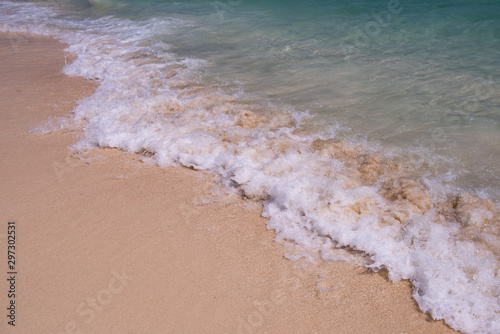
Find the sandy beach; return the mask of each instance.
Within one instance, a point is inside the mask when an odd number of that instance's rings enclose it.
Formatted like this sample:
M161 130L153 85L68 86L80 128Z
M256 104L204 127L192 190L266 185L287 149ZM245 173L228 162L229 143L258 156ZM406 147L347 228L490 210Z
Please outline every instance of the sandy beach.
M266 219L261 217L259 205L229 196L222 198L212 195L212 189L218 189L211 176L185 168L162 168L142 162L141 157L112 149L94 150L80 160L69 148L79 135L78 131L62 131L48 134L30 133L30 129L43 124L51 117L67 117L78 99L91 94L97 83L63 75L62 68L72 57L64 52L64 45L50 38L6 33L0 35L0 125L1 129L0 164L0 239L3 274L0 297L3 315L0 327L0 333L407 333L456 333L441 321L434 321L419 311L411 296L410 282L390 283L383 273L372 273L344 262L307 264L284 259L285 247L273 241L274 233L266 229ZM9 222L15 222L15 298L8 298L7 235ZM15 300L15 326L9 325L8 308L11 300Z

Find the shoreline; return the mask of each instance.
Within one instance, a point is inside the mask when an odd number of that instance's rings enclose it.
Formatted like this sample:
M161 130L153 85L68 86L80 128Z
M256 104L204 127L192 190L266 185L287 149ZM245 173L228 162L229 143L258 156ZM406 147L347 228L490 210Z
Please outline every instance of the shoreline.
M79 78L67 77L61 71L65 61L64 45L50 38L20 34L0 33L1 74L4 79L0 91L4 104L0 107L2 146L0 209L2 241L7 240L7 221L16 221L19 264L16 284L19 292L15 330L5 320L0 325L1 331L56 333L259 333L430 333L456 333L441 321L428 321L428 316L420 312L412 298L410 282L389 283L384 276L346 263L322 263L308 266L282 258L285 248L273 241L274 233L268 230L258 208L250 207L241 198L218 202L211 194L211 188L216 186L210 176L184 168L161 168L143 163L141 157L112 149L92 150L90 160L80 161L68 148L75 140L75 133L28 134L29 130L52 117L66 117L80 97L91 95L96 83ZM7 305L7 297L4 293L0 304ZM4 291L8 291L7 280L0 287Z

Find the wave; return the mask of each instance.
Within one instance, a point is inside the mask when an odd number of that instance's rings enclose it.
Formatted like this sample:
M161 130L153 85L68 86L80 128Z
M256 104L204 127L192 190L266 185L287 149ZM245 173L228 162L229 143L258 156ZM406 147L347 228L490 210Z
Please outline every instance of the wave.
M176 25L187 24L179 20L154 18L139 22L111 17L73 22L60 17L38 15L39 6L1 1L2 9L8 8L12 13L2 19L0 30L50 34L69 44L68 50L78 56L74 62L65 66L64 73L100 81L94 95L81 100L72 113L69 128L82 128L85 136L73 145L75 151L86 151L98 147L112 147L143 155L160 166L185 166L217 175L221 183L238 191L242 197L263 203L263 216L269 218L268 228L276 231L276 239L285 241L302 250L304 257L311 254L332 260L338 259L333 250L344 247L367 254L365 266L375 271L387 270L392 281L408 278L414 287L413 297L424 312L429 312L434 319L444 319L453 328L468 333L500 333L500 291L499 264L500 251L499 206L487 198L461 191L453 185L453 176L446 174L433 177L418 174L411 166L385 157L347 139L339 139L333 126L329 133L315 133L303 124L310 115L285 105L263 102L239 89L230 89L205 78L211 64L201 59L180 57L168 51L170 47L158 37ZM31 11L33 15L26 20L23 14Z

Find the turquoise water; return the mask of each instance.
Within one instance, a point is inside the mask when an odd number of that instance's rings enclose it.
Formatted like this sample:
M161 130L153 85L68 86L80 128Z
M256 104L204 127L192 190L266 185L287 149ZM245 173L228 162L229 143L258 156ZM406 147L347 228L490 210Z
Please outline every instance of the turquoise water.
M0 1L0 31L51 34L66 43L78 59L65 67L64 73L99 80L100 85L95 94L81 101L67 120L51 120L40 126L38 132L84 129L84 137L71 147L78 152L100 147L115 147L141 155L160 166L185 166L217 175L222 184L237 190L243 197L263 202L263 213L278 238L298 248L306 256L313 254L331 260L339 259L337 248L356 249L366 254L364 265L374 270L387 269L391 280L410 279L414 288L413 296L422 310L466 333L500 333L500 184L499 173L500 151L500 3L493 1L262 1L237 0L211 1L53 1ZM20 38L13 36L14 49Z
M173 17L185 20L190 24L177 26L165 36L155 35L169 44L170 50L181 56L201 58L210 61L210 76L237 84L248 93L256 93L256 98L286 103L298 110L308 110L315 118L310 122L326 131L335 126L345 136L362 135L366 140L387 146L387 154L396 155L418 167L422 166L432 173L441 173L451 169L457 176L457 184L465 188L482 189L495 199L499 197L500 89L500 3L492 1L244 1L107 1L73 2L84 14L98 17L109 15L140 20L155 17Z

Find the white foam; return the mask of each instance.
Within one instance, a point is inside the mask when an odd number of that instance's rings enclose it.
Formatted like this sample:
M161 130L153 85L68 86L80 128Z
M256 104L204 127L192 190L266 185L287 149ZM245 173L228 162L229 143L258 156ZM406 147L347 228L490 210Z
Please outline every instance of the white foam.
M495 208L465 197L452 201L452 176L424 177L412 182L400 177L404 172L346 142L329 141L317 134L301 131L300 122L304 114L291 109L286 113L276 112L282 107L260 104L247 105L245 94L232 95L205 83L201 72L210 68L210 64L200 59L180 58L170 52L167 44L157 41L156 36L180 21L154 19L138 22L108 17L80 22L71 22L54 16L43 7L2 1L0 10L7 8L14 13L2 17L1 30L34 32L54 35L70 45L69 50L79 57L64 68L65 73L100 80L100 85L93 95L82 100L72 113L72 125L85 129L85 137L73 145L74 150L81 151L96 147L116 147L132 153L148 152L159 166L181 165L217 174L225 185L239 189L242 196L264 202L263 215L269 218L268 228L276 230L276 238L286 240L304 249L304 254L316 253L328 259L330 248L345 247L365 252L371 258L367 266L374 270L387 269L391 280L410 279L414 287L414 297L422 310L428 312L436 319L443 319L454 328L467 333L500 333L499 277L498 260L491 240L499 230L489 223L495 216ZM465 234L477 231L468 229L482 224L491 230L484 237L487 246L483 247ZM472 214L461 214L460 208Z

